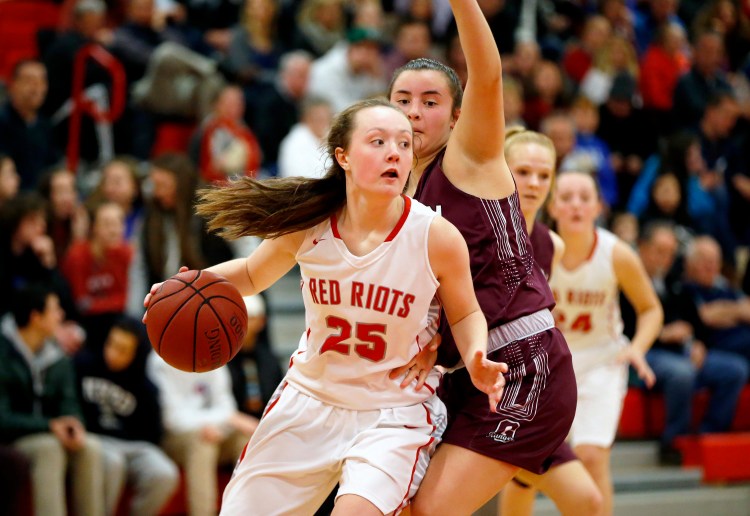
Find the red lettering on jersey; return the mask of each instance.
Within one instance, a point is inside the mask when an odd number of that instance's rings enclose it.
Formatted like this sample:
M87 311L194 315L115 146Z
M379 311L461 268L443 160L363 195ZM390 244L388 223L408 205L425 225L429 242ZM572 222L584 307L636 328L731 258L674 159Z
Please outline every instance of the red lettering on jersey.
M368 287L367 299L365 307L368 309L370 309L372 305L372 299L374 287L372 284L369 284Z
M341 303L340 288L338 280L329 280L330 288L330 305L338 305Z
M312 300L315 304L320 304L317 297L317 280L314 278L310 278L309 283L308 283Z
M351 296L351 300L350 302L351 306L356 307L363 307L362 302L362 297L364 286L361 282L354 281L356 282L352 282Z
M373 309L379 312L384 312L386 308L390 290L388 287L378 286L376 292Z
M406 294L403 299L403 304L401 309L397 312L397 316L405 318L409 315L410 309L411 304L415 301L415 296L411 294Z
M318 289L320 301L321 304L328 305L329 303L327 296L328 293L327 288L327 281L323 279L318 279Z
M402 291L396 290L395 289L391 291L393 295L392 294L392 299L390 305L390 307L388 313L389 315L393 315L395 308L396 305L401 296L404 294Z

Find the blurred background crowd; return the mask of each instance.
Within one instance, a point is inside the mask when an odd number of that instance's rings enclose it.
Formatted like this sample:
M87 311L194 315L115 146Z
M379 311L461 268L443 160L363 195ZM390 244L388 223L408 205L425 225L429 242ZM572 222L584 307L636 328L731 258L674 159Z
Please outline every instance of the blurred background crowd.
M20 390L0 393L0 460L46 490L31 489L37 514L63 514L65 505L76 503L78 514L114 513L124 484L133 485L132 514L157 514L178 484L176 462L186 474L189 514L214 514L216 464L234 462L282 373L283 365L269 341L263 297L248 300L251 327L242 358L209 379L167 374L141 334L142 300L149 286L174 274L182 264L194 270L248 253L257 244L251 239L229 242L208 233L192 208L198 188L234 176L322 176L326 167L321 145L333 115L354 101L385 92L393 71L413 58L431 57L449 64L466 82L466 67L448 0L0 0L0 317L0 379ZM663 460L680 461L671 440L688 431L683 406L714 348L734 353L745 383L750 352L750 273L746 264L750 239L750 11L749 0L479 0L503 56L506 122L547 133L557 149L558 171L588 171L597 179L606 209L600 223L637 248L666 308L666 327L649 358L672 409L673 424L663 436ZM64 472L68 461L76 486L65 503ZM730 420L736 405L726 402L716 409L722 421ZM91 464L101 462L105 469L92 473ZM722 429L708 420L704 430Z

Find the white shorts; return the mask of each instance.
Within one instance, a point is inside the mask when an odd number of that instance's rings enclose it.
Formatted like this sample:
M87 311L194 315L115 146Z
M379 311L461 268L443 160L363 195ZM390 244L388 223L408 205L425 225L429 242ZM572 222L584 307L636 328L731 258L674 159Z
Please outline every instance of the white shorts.
M225 516L313 515L338 482L338 495L355 494L367 499L385 514L399 512L416 492L423 478L430 458L440 440L446 424L446 410L435 394L422 404L391 409L360 411L345 409L323 403L286 385L276 403L267 411L239 461L223 496L221 514Z
M573 362L578 390L578 401L575 417L570 431L569 442L573 447L584 444L609 448L614 441L627 388L628 365L617 363L615 359L619 351L624 346L620 343L614 343L609 346L589 348L572 352Z

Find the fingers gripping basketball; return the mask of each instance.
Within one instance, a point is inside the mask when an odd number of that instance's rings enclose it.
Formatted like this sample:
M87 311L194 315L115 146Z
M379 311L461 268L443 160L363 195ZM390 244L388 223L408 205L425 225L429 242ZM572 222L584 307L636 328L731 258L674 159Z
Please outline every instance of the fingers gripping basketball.
M220 367L233 358L240 349L247 327L247 312L242 296L236 288L223 277L212 272L191 270L177 274L165 281L149 302L146 321L148 335L154 349L167 363L180 370L191 372L206 372Z

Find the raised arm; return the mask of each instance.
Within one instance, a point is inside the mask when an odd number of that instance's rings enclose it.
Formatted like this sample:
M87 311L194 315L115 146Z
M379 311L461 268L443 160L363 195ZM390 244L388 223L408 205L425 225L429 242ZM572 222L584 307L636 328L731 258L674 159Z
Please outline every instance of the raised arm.
M515 187L503 154L505 129L502 88L502 71L500 55L487 21L476 0L450 0L455 18L462 47L467 60L468 80L463 99L460 115L448 143L444 160L444 169L453 183L472 194L484 192L483 197L504 197L512 193ZM479 177L482 181L484 188L472 188Z

